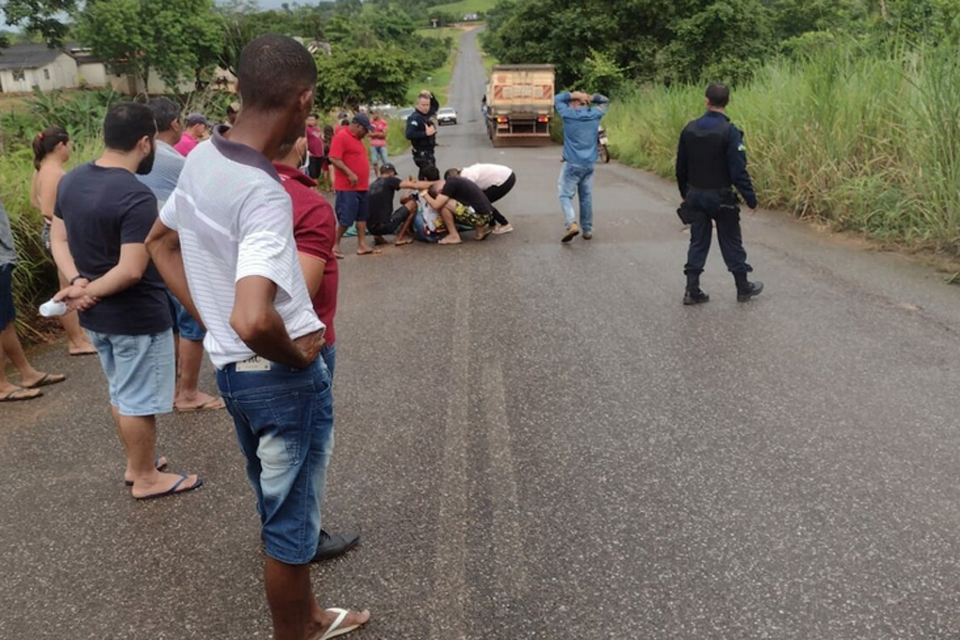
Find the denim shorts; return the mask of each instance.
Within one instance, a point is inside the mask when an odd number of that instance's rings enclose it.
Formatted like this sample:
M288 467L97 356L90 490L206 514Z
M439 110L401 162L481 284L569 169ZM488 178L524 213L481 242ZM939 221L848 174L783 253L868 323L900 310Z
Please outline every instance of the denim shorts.
M179 301L168 290L167 295L170 306L171 314L175 322L175 331L184 339L195 342L202 342L206 336L206 332Z
M4 330L8 325L14 321L16 317L12 286L12 274L15 265L11 263L0 265L0 331Z
M301 370L265 361L269 369L256 371L237 371L242 363L229 365L217 371L218 385L234 422L241 451L245 457L247 474L256 496L266 553L275 560L292 565L302 565L311 561L317 550L321 524L320 507L324 493L327 469L334 445L332 396L330 375L322 357L318 357L311 366Z
M149 416L172 412L173 406L176 373L173 336L170 329L160 333L147 335L130 335L106 334L88 330L89 338L99 354L103 370L108 380L111 405L117 407L122 416Z
M369 218L369 203L367 191L336 191L335 209L338 222L341 226L348 227L352 226L355 222L367 222Z
M376 146L370 145L370 160L372 164L376 164L379 160L380 163L388 163L389 161L387 146Z

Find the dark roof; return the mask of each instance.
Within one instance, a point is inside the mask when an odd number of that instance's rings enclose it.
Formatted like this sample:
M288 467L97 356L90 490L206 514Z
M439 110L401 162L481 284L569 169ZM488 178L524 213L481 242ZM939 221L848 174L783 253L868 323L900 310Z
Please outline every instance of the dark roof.
M101 63L105 61L94 54L91 48L82 46L78 43L72 42L64 45L65 52L76 60L77 64L82 64Z
M52 49L42 43L37 44L31 43L13 45L6 49L0 50L0 69L10 70L35 69L43 67L51 63L59 56L64 53L63 49L57 48Z

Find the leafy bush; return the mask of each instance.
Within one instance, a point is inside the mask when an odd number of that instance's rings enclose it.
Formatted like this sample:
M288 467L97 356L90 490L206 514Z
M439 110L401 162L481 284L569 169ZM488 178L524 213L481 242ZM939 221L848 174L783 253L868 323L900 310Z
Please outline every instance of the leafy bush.
M27 107L34 116L38 131L50 125L58 125L64 127L73 139L80 140L92 139L100 136L105 115L112 104L129 99L125 96L110 90L71 92L67 93L60 91L44 92L35 87L33 96L26 101Z

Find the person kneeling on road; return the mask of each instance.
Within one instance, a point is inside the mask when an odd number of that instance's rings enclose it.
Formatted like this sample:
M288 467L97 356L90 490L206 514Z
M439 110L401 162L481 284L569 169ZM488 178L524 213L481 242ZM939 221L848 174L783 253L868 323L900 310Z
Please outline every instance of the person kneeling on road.
M493 214L493 206L480 188L473 182L465 178L452 177L434 182L425 197L427 203L441 213L452 199L459 203L455 210L456 222L473 227L476 231L475 239L479 241L486 239L492 231L490 225ZM440 242L442 244L459 244L461 240L455 225L449 225L449 236ZM438 172L435 167L425 169L426 180L430 181Z
M736 283L738 301L745 302L760 294L763 289L762 282L748 282L747 275L751 270L742 242L739 201L732 187L736 186L754 216L758 202L746 166L746 157L742 134L724 113L731 93L725 84L710 84L706 92L706 113L686 126L680 136L676 168L677 185L684 200L678 212L683 222L691 225L688 256L684 271L687 281L684 305L691 305L708 302L710 297L700 289L700 275L704 269L712 239L712 222L716 221L717 233L723 258Z
M395 209L393 205L395 194L402 189L420 190L428 188L430 184L426 182L403 181L397 176L395 167L389 163L384 163L380 169L380 177L369 186L369 215L368 230L378 245L386 242L382 236L389 235L397 235L395 245L400 246L413 242L406 234L412 222L412 218L417 212L417 199L414 194L401 198L400 207Z
M510 193L516 183L516 173L510 168L504 165L479 163L460 169L449 169L445 174L445 178L460 177L470 180L479 186L487 197L491 204L500 200ZM498 235L513 232L513 228L509 221L502 215L495 205L492 209L494 224L493 234Z

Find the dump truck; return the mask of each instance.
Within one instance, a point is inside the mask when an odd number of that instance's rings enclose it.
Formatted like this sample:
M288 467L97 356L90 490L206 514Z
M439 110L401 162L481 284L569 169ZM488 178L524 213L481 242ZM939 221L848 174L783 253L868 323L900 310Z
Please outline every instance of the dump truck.
M495 148L513 143L517 144L550 141L550 124L553 108L555 77L555 65L543 64L499 65L493 67L486 95L485 111L488 134Z

